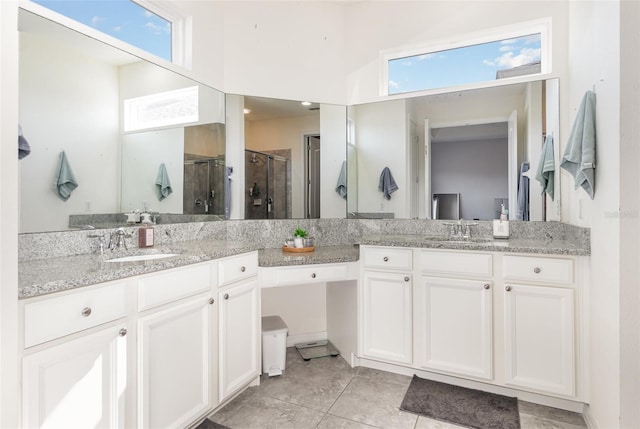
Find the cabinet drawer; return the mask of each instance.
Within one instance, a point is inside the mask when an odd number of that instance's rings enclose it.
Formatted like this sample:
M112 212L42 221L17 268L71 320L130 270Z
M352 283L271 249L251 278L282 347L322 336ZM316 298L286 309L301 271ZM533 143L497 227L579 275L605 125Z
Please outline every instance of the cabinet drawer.
M218 281L220 286L224 285L256 275L258 266L257 253L253 252L252 253L244 254L223 259L218 261Z
M505 255L503 259L503 271L505 279L513 279L537 282L542 282L568 284L574 283L574 263L572 259L553 258Z
M25 348L39 344L121 318L126 316L126 282L115 282L99 288L24 304Z
M493 258L491 254L479 253L452 252L434 251L418 251L417 262L421 273L461 275L466 276L474 276L489 277L493 275L492 271Z
M276 270L275 286L289 284L301 284L321 282L325 282L335 280L343 280L347 278L348 270L346 265L317 265L311 266L291 268L280 268Z
M206 263L187 267L139 278L137 282L138 290L138 311L142 311L183 298L211 290L212 285L211 278L211 267L210 263Z
M361 249L361 257L365 268L387 269L398 270L412 270L412 250L410 249L393 248L385 247L366 247Z

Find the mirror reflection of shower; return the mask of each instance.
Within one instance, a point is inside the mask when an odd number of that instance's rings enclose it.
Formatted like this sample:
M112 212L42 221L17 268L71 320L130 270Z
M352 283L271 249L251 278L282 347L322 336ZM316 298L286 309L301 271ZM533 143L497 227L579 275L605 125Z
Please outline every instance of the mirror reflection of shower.
M224 157L214 157L212 158L203 158L185 159L184 164L184 181L183 208L185 214L207 214L225 216L224 182L225 174L225 162Z
M291 189L290 150L274 150L269 153L245 149L245 219L285 219L291 217Z

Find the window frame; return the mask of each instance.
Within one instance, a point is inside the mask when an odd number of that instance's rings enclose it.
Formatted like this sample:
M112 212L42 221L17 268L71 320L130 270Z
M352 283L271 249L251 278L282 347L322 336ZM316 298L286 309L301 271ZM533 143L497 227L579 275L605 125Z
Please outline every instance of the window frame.
M127 134L167 128L197 123L200 115L200 89L198 84L192 86L124 99L122 106L123 112L122 133ZM139 114L150 106L168 99L173 99L175 98L187 99L190 98L195 98L195 111L188 115L177 117L172 117L167 120L141 121L139 118L143 115Z
M379 56L380 60L380 77L379 94L384 97L393 97L455 91L464 89L496 86L518 82L537 80L544 76L552 73L552 18L545 18L538 20L523 22L511 25L493 28L485 31L458 36L454 39L442 39L433 43L399 47L381 51ZM389 63L393 60L420 55L425 55L438 52L526 36L540 33L540 51L541 71L538 73L492 80L468 83L445 87L435 88L424 88L419 90L389 94Z

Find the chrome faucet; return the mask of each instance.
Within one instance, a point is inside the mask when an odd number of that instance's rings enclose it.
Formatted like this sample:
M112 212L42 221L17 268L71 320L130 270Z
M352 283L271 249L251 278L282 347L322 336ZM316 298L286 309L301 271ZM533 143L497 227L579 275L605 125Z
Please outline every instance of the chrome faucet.
M479 224L476 222L472 223L468 222L467 223L463 223L464 227L464 231L462 233L463 239L471 239L471 228L472 226L476 226Z
M126 238L131 237L131 235L126 233L123 227L118 228L110 234L110 238L108 247L112 250L118 249L124 247L125 250L128 250L126 242Z

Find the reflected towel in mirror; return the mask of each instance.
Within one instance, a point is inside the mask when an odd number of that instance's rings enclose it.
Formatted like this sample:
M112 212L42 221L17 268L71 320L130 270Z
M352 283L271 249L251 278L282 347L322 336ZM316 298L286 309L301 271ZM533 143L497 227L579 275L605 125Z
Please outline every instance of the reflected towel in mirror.
M380 176L379 185L379 189L383 192L384 196L387 200L391 200L391 193L392 193L399 189L388 167L385 167L382 171Z
M170 181L168 177L167 170L165 164L161 163L159 168L158 175L156 181L156 185L158 189L158 199L161 201L172 193L172 189Z
M77 188L78 184L65 152L63 151L59 154L58 166L57 164L54 183L54 187L58 194L64 201L68 200L72 192Z
M572 174L575 180L575 189L582 187L593 200L594 196L595 180L596 125L595 98L595 93L592 91L587 91L583 97L572 128L567 146L562 159L560 166Z
M546 192L553 201L554 198L554 184L555 166L553 142L553 136L547 134L543 147L536 175L536 180L541 183L544 192Z
M18 157L19 159L23 159L25 157L30 154L31 150L30 146L23 134L21 126L19 124L18 129L19 127L18 142Z
M346 161L343 161L339 175L335 190L343 199L347 199L347 178L346 165Z
M530 166L529 162L522 162L520 170L520 176L518 186L517 202L517 206L515 215L515 219L520 220L529 221L529 192L530 188L529 179L528 175L526 173L530 170Z

